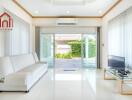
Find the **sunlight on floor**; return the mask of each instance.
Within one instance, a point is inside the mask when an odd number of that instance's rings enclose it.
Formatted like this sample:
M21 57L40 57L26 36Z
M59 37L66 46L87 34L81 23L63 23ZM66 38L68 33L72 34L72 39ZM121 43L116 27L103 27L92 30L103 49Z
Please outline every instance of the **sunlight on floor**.
M56 74L55 76L55 80L82 80L82 76L79 74L74 74L76 75L72 74Z

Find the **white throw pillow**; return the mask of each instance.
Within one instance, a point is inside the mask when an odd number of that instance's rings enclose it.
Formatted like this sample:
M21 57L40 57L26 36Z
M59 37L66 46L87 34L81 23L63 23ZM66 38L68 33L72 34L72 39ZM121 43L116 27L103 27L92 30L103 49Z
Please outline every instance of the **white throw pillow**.
M36 61L35 60L32 54L32 53L28 54L24 54L20 55L10 56L11 61L15 72L20 71L20 70L33 64L35 64Z

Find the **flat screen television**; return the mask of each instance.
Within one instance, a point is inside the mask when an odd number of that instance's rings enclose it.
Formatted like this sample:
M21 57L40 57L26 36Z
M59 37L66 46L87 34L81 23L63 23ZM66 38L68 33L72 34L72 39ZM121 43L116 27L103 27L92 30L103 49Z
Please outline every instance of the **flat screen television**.
M110 55L108 57L108 66L117 70L119 71L117 72L124 71L125 71L125 57L116 56Z

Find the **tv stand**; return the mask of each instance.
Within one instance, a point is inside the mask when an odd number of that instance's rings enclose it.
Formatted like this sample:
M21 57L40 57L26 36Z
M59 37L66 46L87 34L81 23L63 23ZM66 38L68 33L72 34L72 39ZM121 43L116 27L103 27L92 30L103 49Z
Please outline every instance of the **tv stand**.
M123 75L127 75L127 72L123 70L118 70L119 76L120 74Z
M125 95L132 95L132 91L132 87L128 86L131 85L132 85L132 73L129 71L119 72L118 70L110 68L105 68L104 71L104 80L117 80L117 83L119 87L118 88L120 94ZM129 89L131 89L131 91L125 89L124 85L129 87Z

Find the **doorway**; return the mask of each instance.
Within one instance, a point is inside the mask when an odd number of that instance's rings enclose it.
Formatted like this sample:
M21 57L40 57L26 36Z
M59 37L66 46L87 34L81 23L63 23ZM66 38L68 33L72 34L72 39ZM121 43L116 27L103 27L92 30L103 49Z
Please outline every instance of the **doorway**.
M82 58L81 53L81 46L82 44L81 45L82 40L81 42L82 37L81 39L81 34L55 34L55 68L71 69L76 69L81 68L81 56Z
M71 69L88 68L97 68L97 33L78 34L48 34L42 33L44 34L40 34L40 60L48 62L49 68L56 68Z

